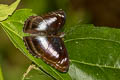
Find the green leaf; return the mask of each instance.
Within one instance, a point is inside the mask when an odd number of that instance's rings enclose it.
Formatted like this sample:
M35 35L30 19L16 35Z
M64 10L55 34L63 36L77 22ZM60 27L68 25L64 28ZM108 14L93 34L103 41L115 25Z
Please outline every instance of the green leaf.
M23 39L22 41L24 35L27 35L22 32L23 31L24 21L30 16L35 14L30 11L32 10L26 9L21 9L23 10L18 10L10 17L5 21L4 21L1 23L4 30L8 35L11 40L17 48L18 48L31 60L35 63L46 72L53 77L58 80L120 80L120 37L119 38L120 33L120 29L109 28L105 27L94 27L94 25L87 25L89 24L83 25L78 25L70 27L66 27L64 31L66 35L65 36L65 44L67 48L69 54L70 62L70 68L68 72L69 73L61 73L56 70L42 61L41 59L38 59L34 57L30 54L29 53L24 44Z
M0 21L2 21L6 19L7 19L8 15L12 15L12 14L17 7L20 1L21 0L17 0L17 1L10 5L10 6L2 4L0 4Z
M0 68L0 80L3 80L3 77L1 67Z
M23 30L24 22L29 16L34 15L36 15L30 11L32 10L26 9L20 9L22 10L17 10L14 14L5 21L4 21L0 24L4 25L2 26L4 30L8 35L11 40L16 47L20 49L20 51L22 51L26 56L40 67L49 74L53 76L55 78L59 80L69 80L67 79L71 80L71 78L68 73L61 73L58 71L54 69L50 66L45 63L40 59L34 57L30 54L29 53L24 44L23 40L23 36L27 35L23 33Z
M65 43L67 47L71 61L71 65L70 68L69 73L71 76L73 80L120 80L120 36L119 38L120 33L120 29L109 28L105 27L96 27L92 25L80 25L72 27L70 29L68 28L65 29L66 34L65 39Z

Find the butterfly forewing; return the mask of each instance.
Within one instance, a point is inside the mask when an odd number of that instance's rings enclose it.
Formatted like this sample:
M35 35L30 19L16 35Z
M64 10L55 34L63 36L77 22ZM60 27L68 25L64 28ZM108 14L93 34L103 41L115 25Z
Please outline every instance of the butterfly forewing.
M64 11L60 10L57 11L53 12L50 12L50 13L40 16L31 16L26 20L23 31L27 33L35 34L41 32L45 32L49 34L57 34L57 33L63 26L65 22L65 15Z

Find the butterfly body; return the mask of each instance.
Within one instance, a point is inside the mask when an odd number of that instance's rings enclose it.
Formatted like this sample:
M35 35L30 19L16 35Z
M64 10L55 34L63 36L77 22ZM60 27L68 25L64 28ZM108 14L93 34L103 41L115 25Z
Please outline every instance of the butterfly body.
M36 58L40 58L48 64L49 64L54 67L61 72L67 72L67 71L69 67L69 60L67 51L65 47L64 42L60 36L58 34L59 31L63 26L65 22L65 13L61 10L60 10L46 14L42 16L33 16L29 17L27 21L25 23L24 27L23 32L31 34L30 36L27 36L23 38L26 46L29 51L32 55L38 57Z

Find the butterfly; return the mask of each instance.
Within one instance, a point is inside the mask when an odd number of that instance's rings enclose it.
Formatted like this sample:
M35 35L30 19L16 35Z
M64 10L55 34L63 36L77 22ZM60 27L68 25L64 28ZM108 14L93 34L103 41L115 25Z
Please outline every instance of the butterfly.
M58 10L53 12L52 12L39 16L30 16L25 22L23 30L24 33L28 33L31 35L29 36L25 36L23 39L26 46L29 52L30 53L34 56L38 58L40 58L48 64L52 66L58 70L58 71L63 72L67 72L69 68L69 62L70 64L67 50L65 47L64 42L62 39L60 31L62 28L65 22L66 16L64 11L62 10Z

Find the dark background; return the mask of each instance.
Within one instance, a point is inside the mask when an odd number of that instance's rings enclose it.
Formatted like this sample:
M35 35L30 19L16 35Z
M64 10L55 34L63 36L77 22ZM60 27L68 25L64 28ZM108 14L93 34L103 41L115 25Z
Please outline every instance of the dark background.
M66 21L66 25L73 25L81 23L82 24L93 24L97 26L107 26L116 28L120 28L120 0L21 0L20 5L19 3L18 9L25 8L29 8L34 10L32 11L39 15L46 13L50 11L59 10L57 9L62 9L66 12L67 16ZM5 33L1 27L0 28L0 64L2 65L3 73L5 80L20 80L23 74L26 70L27 68L31 63L32 62L17 49L14 46L10 41L8 37ZM0 4L10 4L14 2L16 0L0 0Z

